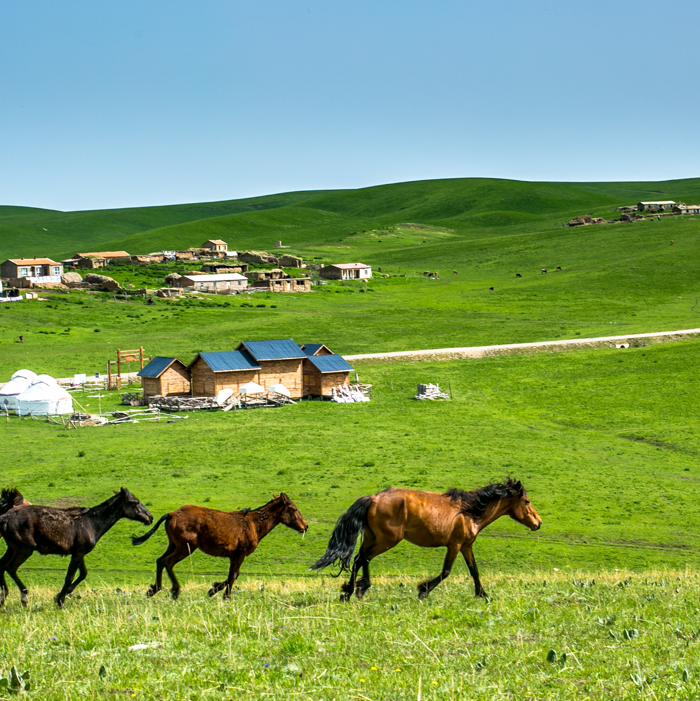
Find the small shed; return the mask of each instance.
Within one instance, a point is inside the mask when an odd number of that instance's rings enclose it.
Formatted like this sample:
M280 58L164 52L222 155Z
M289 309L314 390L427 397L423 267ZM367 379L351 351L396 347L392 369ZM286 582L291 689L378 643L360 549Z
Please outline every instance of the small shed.
M680 203L676 205L675 204L672 210L674 214L689 215L696 215L700 214L700 205L687 205L683 203Z
M192 392L193 396L215 397L222 389L231 389L237 393L240 387L250 382L258 382L260 367L253 357L244 348L243 350L199 353L189 365Z
M261 289L269 292L290 293L298 293L311 292L311 282L309 278L302 278L265 279L253 281L252 287L257 290Z
M228 246L226 242L221 240L209 240L203 243L201 247L209 250L215 252L226 252Z
M371 266L360 263L349 263L347 264L333 264L323 267L320 271L320 276L325 279L336 280L345 280L368 279L372 278L372 273Z
M324 355L307 355L303 364L304 396L331 397L333 388L349 385L349 373L354 370L342 356L334 354Z
M245 350L253 357L259 368L259 379L255 380L267 390L271 385L282 384L289 390L292 399L300 399L303 395L303 368L302 364L306 355L292 339L280 339L282 340L258 341L244 341L239 345L238 350Z
M156 356L136 375L140 377L145 399L157 395L164 396L185 396L190 394L191 381L188 367L177 358Z
M94 252L78 253L73 257L78 260L77 266L81 268L95 269L114 264L131 264L131 255L125 251L105 251L101 252Z

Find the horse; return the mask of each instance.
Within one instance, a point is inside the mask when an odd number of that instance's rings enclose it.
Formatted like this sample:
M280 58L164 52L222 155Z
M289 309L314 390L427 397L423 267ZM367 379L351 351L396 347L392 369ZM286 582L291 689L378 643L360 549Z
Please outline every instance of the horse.
M515 277L518 278L522 278L522 275L520 273L516 273Z
M416 490L388 488L372 496L362 496L340 517L332 534L325 554L312 566L311 570L320 570L339 561L340 567L339 576L344 571L350 571L349 581L342 586L341 601L348 601L354 592L359 600L370 587L369 561L394 547L403 540L422 547L447 547L441 574L418 585L419 599L425 599L438 584L448 577L458 553L462 553L474 582L476 597L486 597L479 575L472 547L479 532L505 514L536 532L543 522L533 507L521 482L507 478L504 483L496 483L468 492L453 488L442 494ZM362 530L363 537L359 552L350 566L357 538ZM360 566L363 570L362 579L355 583Z
M15 508L25 505L30 505L30 502L24 499L21 493L15 488L10 488L8 489L3 489L0 493L0 516Z
M541 269L541 274L547 274L547 269L543 269L545 268Z
M264 505L254 510L246 509L239 511L225 512L198 506L186 505L161 517L151 530L140 537L132 537L132 544L137 546L147 541L164 521L169 543L167 549L156 561L156 580L146 593L147 597L152 597L162 589L162 574L164 567L172 583L171 594L173 600L177 600L181 588L172 568L198 549L211 556L229 558L230 564L227 581L214 582L208 593L210 597L222 590L224 599L230 599L232 586L238 577L243 560L255 551L262 539L280 523L303 534L308 530L308 524L294 503L286 494L282 493Z
M123 517L150 525L154 518L137 498L124 487L106 501L92 508L71 507L66 509L29 505L11 509L0 517L0 533L4 538L8 548L0 560L0 606L4 605L8 590L5 580L5 572L9 573L20 591L22 605L26 607L28 602L28 590L17 575L18 568L35 552L71 557L63 587L54 599L60 609L66 598L87 575L84 557L93 550L100 538ZM74 580L75 574L79 571L78 577Z

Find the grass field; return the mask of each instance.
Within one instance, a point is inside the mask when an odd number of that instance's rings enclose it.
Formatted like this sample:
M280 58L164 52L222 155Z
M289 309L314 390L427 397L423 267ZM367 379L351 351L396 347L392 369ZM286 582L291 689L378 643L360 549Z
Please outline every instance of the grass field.
M66 430L56 425L13 417L2 425L3 484L16 484L35 504L97 504L122 485L130 488L157 517L187 502L225 509L259 506L280 490L289 493L311 525L306 539L280 526L244 565L233 602L206 599L205 587L225 570L225 563L197 554L178 567L185 589L179 603L143 598L165 540L162 531L137 550L127 536L144 528L120 521L88 558L89 579L59 613L50 601L68 563L35 555L23 568L32 606L24 612L14 588L0 619L0 677L12 666L29 671L40 698L182 698L291 696L310 699L523 698L697 698L700 667L697 656L700 474L698 340L688 340L623 350L587 350L459 361L357 365L360 378L375 387L371 404L341 405L309 401L278 410L192 414L184 421ZM154 308L100 293L73 292L0 307L0 380L21 366L60 376L104 370L115 349L145 346L147 353L192 358L197 351L231 349L242 339L283 338L326 342L339 353L417 349L667 330L698 326L697 281L700 220L675 218L625 225L561 229L560 222L581 213L610 214L615 206L648 198L696 200L700 181L654 184L538 184L501 181L448 181L399 185L347 193L299 193L245 201L105 213L66 213L0 208L0 241L7 255L34 255L12 247L34 242L37 254L61 255L106 246L136 253L221 237L240 248L268 248L279 237L310 261L362 260L391 273L366 287L333 283L308 294L158 301ZM474 550L491 603L474 600L463 562L423 605L414 592L419 578L438 572L443 554L402 544L372 564L376 584L361 604L340 605L337 579L308 573L308 566L322 553L335 520L357 497L394 485L442 491L449 487L474 488L509 474L523 480L545 525L535 534L503 518L479 537ZM438 382L455 397L445 403L413 402L416 382ZM170 268L145 272L122 267L108 271L123 282L155 284ZM77 398L90 409L118 407L116 392L100 398L86 394ZM441 270L441 281L425 280L422 270ZM128 646L141 643L159 646L129 652ZM564 271L541 276L541 266Z
M0 630L0 674L6 675L11 666L29 671L30 697L49 699L101 698L180 699L242 698L359 699L367 700L428 699L695 699L700 693L698 645L700 578L689 571L662 570L640 576L623 571L591 578L581 573L499 576L492 581L490 602L470 599L469 585L458 579L446 582L426 604L413 598L413 582L403 577L379 580L377 588L363 603L340 604L325 582L287 578L274 580L246 579L230 602L208 599L203 586L188 587L177 604L164 598L146 600L141 589L100 587L82 591L80 599L58 615L44 590L42 601L27 612L14 607L4 616Z

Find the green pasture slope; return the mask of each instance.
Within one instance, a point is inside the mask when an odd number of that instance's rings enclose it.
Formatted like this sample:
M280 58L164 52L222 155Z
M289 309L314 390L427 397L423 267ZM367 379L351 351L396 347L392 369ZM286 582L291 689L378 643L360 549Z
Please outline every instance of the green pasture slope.
M95 504L123 484L143 500L156 517L187 502L228 509L261 504L274 492L288 491L311 524L306 539L280 526L244 565L238 592L229 603L206 598L207 587L225 571L227 563L196 554L177 568L186 588L176 604L164 593L147 602L143 593L153 577L153 562L166 546L162 530L140 548L130 547L128 536L144 527L120 521L89 557L89 579L60 613L49 598L59 585L66 561L35 556L23 568L32 606L25 612L13 587L0 626L0 668L29 668L43 699L132 693L142 699L234 697L243 690L252 699L292 693L311 699L411 699L420 698L491 699L496 689L507 698L695 698L700 692L700 660L697 655L700 475L698 465L698 342L691 340L623 350L598 350L432 363L361 365L360 374L374 385L375 399L371 404L341 405L312 402L277 410L193 415L178 423L127 425L69 431L46 423L12 418L3 428L4 480L21 485L30 501ZM361 603L340 604L338 579L306 571L324 548L336 517L356 498L392 484L441 491L450 486L475 487L509 473L522 479L545 525L535 534L505 518L494 524L477 539L475 553L491 603L475 600L465 564L457 561L451 578L420 604L414 585L440 569L443 553L402 545L372 563L375 586ZM415 402L411 397L417 381L435 381L453 390L452 402ZM127 646L154 643L156 647L129 653ZM98 398L82 396L79 401L95 406ZM102 405L117 406L113 395Z
M227 567L198 553L177 568L185 587L180 602L143 597L165 540L162 530L138 549L127 538L144 527L119 522L88 558L89 579L59 613L50 598L62 579L66 561L35 556L22 568L32 604L25 612L13 587L0 621L0 676L29 668L36 698L238 698L382 699L603 698L697 698L700 693L699 520L698 341L689 340L624 350L587 350L462 361L357 365L362 380L374 384L374 402L354 406L311 402L277 410L190 415L183 421L65 430L55 425L13 417L2 425L3 483L17 484L34 503L95 504L123 484L140 497L156 517L187 502L227 509L257 506L284 489L311 523L306 538L279 527L245 564L232 602L207 599L206 589ZM444 347L698 327L697 280L700 220L675 218L624 225L563 229L560 222L582 213L611 216L614 207L644 199L698 200L700 180L639 184L558 184L463 180L402 184L351 192L301 193L227 203L81 214L0 208L0 246L6 255L66 255L81 249L124 248L134 253L195 244L219 236L237 248L269 248L279 238L294 252L316 262L363 260L391 275L361 286L333 283L306 294L159 301L152 309L139 300L117 301L109 295L78 292L0 307L0 380L21 366L60 375L101 370L116 349L144 345L150 354L175 354L188 361L199 350L228 350L244 338L294 337L298 341L323 341L341 353ZM545 525L535 534L504 518L480 536L474 550L491 602L477 601L462 561L425 604L416 601L416 582L438 571L444 554L402 545L372 563L376 586L360 604L338 602L338 579L306 570L323 550L337 516L358 497L394 485L441 491L451 486L471 489L508 474L523 480ZM124 283L155 285L172 267L142 271L125 267L108 271ZM437 382L453 391L450 403L414 402L416 382ZM425 281L423 270L440 270L440 281ZM99 398L84 395L78 400L94 410ZM559 266L564 272L541 275L539 269ZM116 392L102 406L117 408ZM129 652L135 643L155 646Z
M0 245L7 254L65 255L83 248L124 248L134 253L200 244L208 237L223 237L235 248L271 249L276 239L290 246L289 251L316 262L362 260L391 277L375 277L368 286L331 284L306 295L264 295L229 300L165 301L148 310L141 301L115 302L112 297L79 293L53 296L55 301L7 305L0 311L0 377L5 377L32 357L40 357L43 370L54 373L102 370L115 347L144 346L149 354L177 354L186 359L201 350L226 350L242 338L296 337L300 340L323 340L341 354L528 341L697 327L700 311L697 281L700 252L700 217L668 218L629 224L562 229L562 222L583 212L611 217L615 206L651 197L693 201L700 197L700 180L639 184L563 184L469 179L397 184L359 190L324 193L296 193L225 203L83 213L11 212L0 218ZM158 287L171 267L140 269L126 266L105 271L127 285ZM441 280L426 280L423 271L440 271ZM541 268L552 270L561 265L563 271L541 275ZM116 231L130 235L114 239Z

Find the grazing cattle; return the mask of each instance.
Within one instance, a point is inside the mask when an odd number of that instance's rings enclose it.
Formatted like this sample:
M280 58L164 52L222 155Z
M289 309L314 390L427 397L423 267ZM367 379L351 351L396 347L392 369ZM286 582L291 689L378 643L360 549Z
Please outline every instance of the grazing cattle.
M522 278L522 275L520 273L516 273L515 277L518 278Z
M423 274L425 276L429 276L432 274L428 271L424 271Z
M494 291L494 287L490 287L489 289L490 291Z
M140 545L150 538L164 521L169 543L167 549L156 561L156 580L146 593L149 598L162 589L162 574L164 567L172 583L171 594L174 601L179 597L180 586L173 569L175 565L192 554L198 549L211 556L228 558L230 562L228 578L222 582L214 582L208 593L211 597L223 589L225 599L230 598L232 586L238 577L243 560L255 551L260 541L274 528L281 523L290 528L304 534L309 527L296 505L283 493L258 509L227 512L196 506L188 505L162 516L150 531L139 537L132 537L132 545Z
M149 512L133 494L123 488L106 501L92 508L75 507L64 509L29 505L11 509L0 518L0 533L4 538L8 548L0 560L0 606L4 604L8 591L5 580L5 572L9 573L20 590L22 606L28 606L28 590L17 575L18 568L35 552L71 557L63 588L54 598L58 606L62 607L65 599L87 575L87 569L84 563L85 556L93 550L100 538L123 517L150 525L153 519ZM79 570L79 576L73 580Z
M436 578L423 582L418 586L419 598L424 599L438 584L449 576L454 561L461 551L475 584L475 597L485 597L472 549L473 544L480 531L502 516L507 515L534 531L541 527L542 521L533 507L521 482L508 478L503 484L490 484L483 488L468 492L453 488L442 494L417 490L388 488L372 496L362 496L340 517L332 534L325 554L312 566L312 570L319 570L338 562L341 572L350 571L350 579L342 588L341 600L348 601L353 593L360 599L370 586L369 562L375 557L391 549L404 540L421 547L446 547L447 551L441 573ZM363 536L359 552L350 566L358 535L362 531ZM360 567L363 571L362 579L356 583L356 578Z
M556 269L556 271L562 271L562 270L561 266L557 266Z
M459 271L453 270L453 274L455 274L455 275L459 273L457 272Z
M547 269L543 269L545 268L541 269L541 273L543 274L547 274Z

